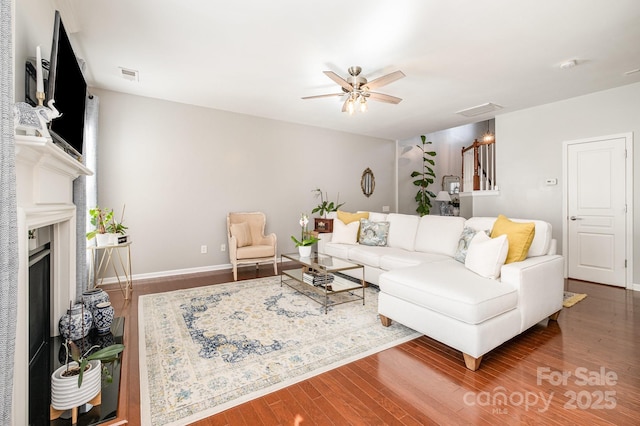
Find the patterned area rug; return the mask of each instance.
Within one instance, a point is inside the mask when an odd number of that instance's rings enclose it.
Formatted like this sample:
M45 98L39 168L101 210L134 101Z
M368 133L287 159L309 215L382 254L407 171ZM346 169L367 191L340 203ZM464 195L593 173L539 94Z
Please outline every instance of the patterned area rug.
M415 338L421 334L396 323L387 328L382 326L377 315L377 288L366 288L365 305L360 301L331 306L327 315L322 306L285 285L281 287L279 276L261 279L141 296L139 304L141 413L143 425L183 425L203 418L331 369Z
M587 294L583 294L575 293L567 291L564 291L563 300L563 307L567 308L571 307L582 300L587 297Z

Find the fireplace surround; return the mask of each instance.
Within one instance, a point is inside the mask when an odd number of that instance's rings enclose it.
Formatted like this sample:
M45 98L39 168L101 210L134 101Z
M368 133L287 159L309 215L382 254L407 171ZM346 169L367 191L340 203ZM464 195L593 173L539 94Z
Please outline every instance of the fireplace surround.
M16 345L14 371L13 410L15 424L28 424L29 379L29 289L29 263L28 230L51 226L51 251L50 326L51 336L58 336L57 321L65 312L70 300L76 300L76 207L73 203L73 180L82 175L93 175L89 169L54 145L50 138L17 135L15 139L16 153L17 209L19 244L19 263L17 309Z

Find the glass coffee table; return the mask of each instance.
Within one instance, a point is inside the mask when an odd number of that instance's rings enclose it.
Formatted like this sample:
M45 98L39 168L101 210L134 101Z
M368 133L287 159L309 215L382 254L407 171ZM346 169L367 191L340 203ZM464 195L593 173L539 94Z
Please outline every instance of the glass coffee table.
M365 281L363 265L327 255L314 253L309 257L302 257L297 253L281 254L281 262L286 259L300 265L297 269L282 270L281 279L281 285L285 284L302 294L319 303L325 308L325 314L328 313L328 307L344 303L361 300L364 306L365 300ZM355 281L336 274L339 271L361 269L361 279Z

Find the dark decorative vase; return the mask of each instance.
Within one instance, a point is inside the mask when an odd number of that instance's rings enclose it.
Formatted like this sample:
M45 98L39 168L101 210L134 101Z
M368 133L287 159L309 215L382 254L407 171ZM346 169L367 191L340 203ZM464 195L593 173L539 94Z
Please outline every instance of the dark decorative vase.
M98 334L105 334L110 333L111 329L111 325L113 321L114 317L114 308L112 307L110 302L103 302L96 305L94 320L94 325L97 330Z
M90 311L94 318L94 328L95 326L95 322L96 306L100 303L109 302L109 297L107 293L103 290L99 288L95 288L93 289L84 291L82 294L82 300L86 308Z
M58 326L60 333L65 339L69 339L74 341L82 339L88 335L92 325L92 320L93 316L89 310L85 308L83 304L75 304L68 310L66 315L64 315L60 318Z

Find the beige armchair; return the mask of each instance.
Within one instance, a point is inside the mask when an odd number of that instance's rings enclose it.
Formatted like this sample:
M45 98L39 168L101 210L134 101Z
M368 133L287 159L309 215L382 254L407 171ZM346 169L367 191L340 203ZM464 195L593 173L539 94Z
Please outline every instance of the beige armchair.
M230 259L233 269L234 281L237 280L237 266L243 264L255 264L257 269L260 263L266 263L273 262L274 268L274 274L277 275L277 237L273 232L265 237L264 232L266 221L265 213L257 212L250 213L229 213L227 217L227 226L229 253Z

